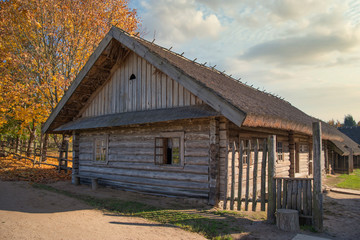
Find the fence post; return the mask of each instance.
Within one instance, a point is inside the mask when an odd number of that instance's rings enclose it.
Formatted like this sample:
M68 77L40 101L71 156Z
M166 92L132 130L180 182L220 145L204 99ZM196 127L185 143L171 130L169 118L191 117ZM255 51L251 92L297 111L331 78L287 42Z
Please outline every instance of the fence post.
M348 174L352 173L353 171L353 152L352 148L349 148L350 153L348 157Z
M261 211L265 211L265 194L266 188L265 190L266 184L266 169L267 151L267 142L265 138L263 145L262 166L261 164Z
M322 183L321 154L322 149L321 126L321 122L314 122L313 125L313 166L314 164L313 173L314 178L313 183L313 226L317 231L322 232L323 230L323 206Z
M275 223L276 199L276 188L274 176L275 176L275 168L276 148L276 135L272 135L268 137L268 205L267 218L270 223Z
M74 131L73 134L72 145L73 143L72 161L73 159L72 170L72 183L76 185L78 185L80 182L78 175L79 173L79 133L78 133Z

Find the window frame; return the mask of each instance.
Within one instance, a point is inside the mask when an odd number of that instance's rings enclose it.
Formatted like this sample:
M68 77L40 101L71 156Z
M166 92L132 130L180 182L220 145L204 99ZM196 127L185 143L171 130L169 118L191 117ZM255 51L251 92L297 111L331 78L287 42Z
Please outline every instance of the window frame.
M285 161L284 156L284 143L281 141L277 141L276 146L276 153L277 157L276 161L279 162L283 162ZM279 152L279 143L281 146L281 152Z
M242 159L243 165L247 165L249 162L251 167L252 164L253 165L254 160L253 157L254 157L252 153L253 153L254 143L254 139L252 138L244 138L240 136L239 137L239 147L241 143L242 140L244 144L244 149ZM248 159L248 155L247 157L248 144L250 141L251 147L251 148L249 152L250 155Z
M184 132L163 132L154 138L154 164L158 166L165 167L169 167L180 168L184 167L185 163L184 154ZM157 156L162 156L155 151L159 148L156 143L157 139L167 139L169 138L179 138L179 154L180 162L179 164L175 164L171 163L170 164L166 163L157 161ZM161 153L163 155L164 153L165 152Z
M93 144L93 162L96 164L107 165L109 160L109 156L108 158L109 152L108 145L109 140L109 136L107 135L100 135L102 136L98 136L94 137ZM105 145L105 161L99 160L97 160L97 142L100 141L104 141ZM100 154L101 156L101 153Z

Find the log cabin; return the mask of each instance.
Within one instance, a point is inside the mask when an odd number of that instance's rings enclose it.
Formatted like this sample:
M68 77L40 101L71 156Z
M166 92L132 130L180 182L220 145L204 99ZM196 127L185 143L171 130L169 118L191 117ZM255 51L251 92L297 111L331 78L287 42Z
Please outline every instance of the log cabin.
M329 145L328 150L329 150L328 161L325 161L326 172L330 174L337 173L344 173L348 174L352 173L354 168L360 168L360 145L356 142L355 142L349 137L341 132L339 134L343 139L343 141L339 141L335 140L329 141Z
M276 176L295 177L311 177L312 151L312 122L319 121L296 108L286 101L270 94L248 86L215 69L188 59L172 51L113 27L101 42L71 85L47 120L42 129L43 133L52 133L71 134L73 138L73 175L76 180L79 175L84 182L97 178L100 184L127 190L154 194L202 199L212 205L225 202L230 193L230 179L239 175L239 170L232 172L233 164L231 160L232 146L243 144L249 146L254 145L256 139L265 139L270 135L277 135L277 147ZM327 149L328 141L343 141L337 130L324 123L322 127L323 146ZM253 152L249 151L251 156L245 156L242 165L243 169L253 167Z

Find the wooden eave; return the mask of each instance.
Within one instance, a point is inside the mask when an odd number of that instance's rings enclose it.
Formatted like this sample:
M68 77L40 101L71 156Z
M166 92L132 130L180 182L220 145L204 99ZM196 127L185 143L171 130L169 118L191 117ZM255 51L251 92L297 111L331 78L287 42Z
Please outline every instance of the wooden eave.
M215 110L219 112L238 126L241 126L246 116L246 113L229 102L213 90L205 86L182 70L173 65L166 60L150 50L142 44L125 32L113 26L110 31L101 42L77 76L56 107L52 112L42 128L42 132L51 132L67 122L73 121L77 114L72 113L74 108L79 111L83 108L93 92L103 84L111 75L111 69L125 59L130 50L146 60L156 68L173 79L178 82L195 95L201 99ZM71 105L72 110L68 110Z
M129 125L171 121L175 120L204 118L220 116L221 114L217 112L210 107L205 105L197 105L193 106L181 107L174 108L132 112L128 112L113 114L104 115L93 117L81 118L77 120L67 123L52 131L58 133L69 132L69 131L90 129L103 128L110 128Z

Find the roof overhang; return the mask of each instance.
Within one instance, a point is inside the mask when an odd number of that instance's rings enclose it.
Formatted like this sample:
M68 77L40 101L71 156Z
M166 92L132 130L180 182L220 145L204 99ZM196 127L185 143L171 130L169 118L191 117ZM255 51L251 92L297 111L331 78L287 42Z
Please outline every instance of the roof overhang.
M164 109L151 110L147 111L131 112L120 113L116 114L112 114L94 117L83 118L73 121L61 126L52 132L59 133L77 130L86 130L98 128L108 128L131 125L138 124L142 124L158 122L164 122L176 120L187 119L194 119L212 117L221 116L221 114L207 106L203 105L198 106L180 107L176 108Z

